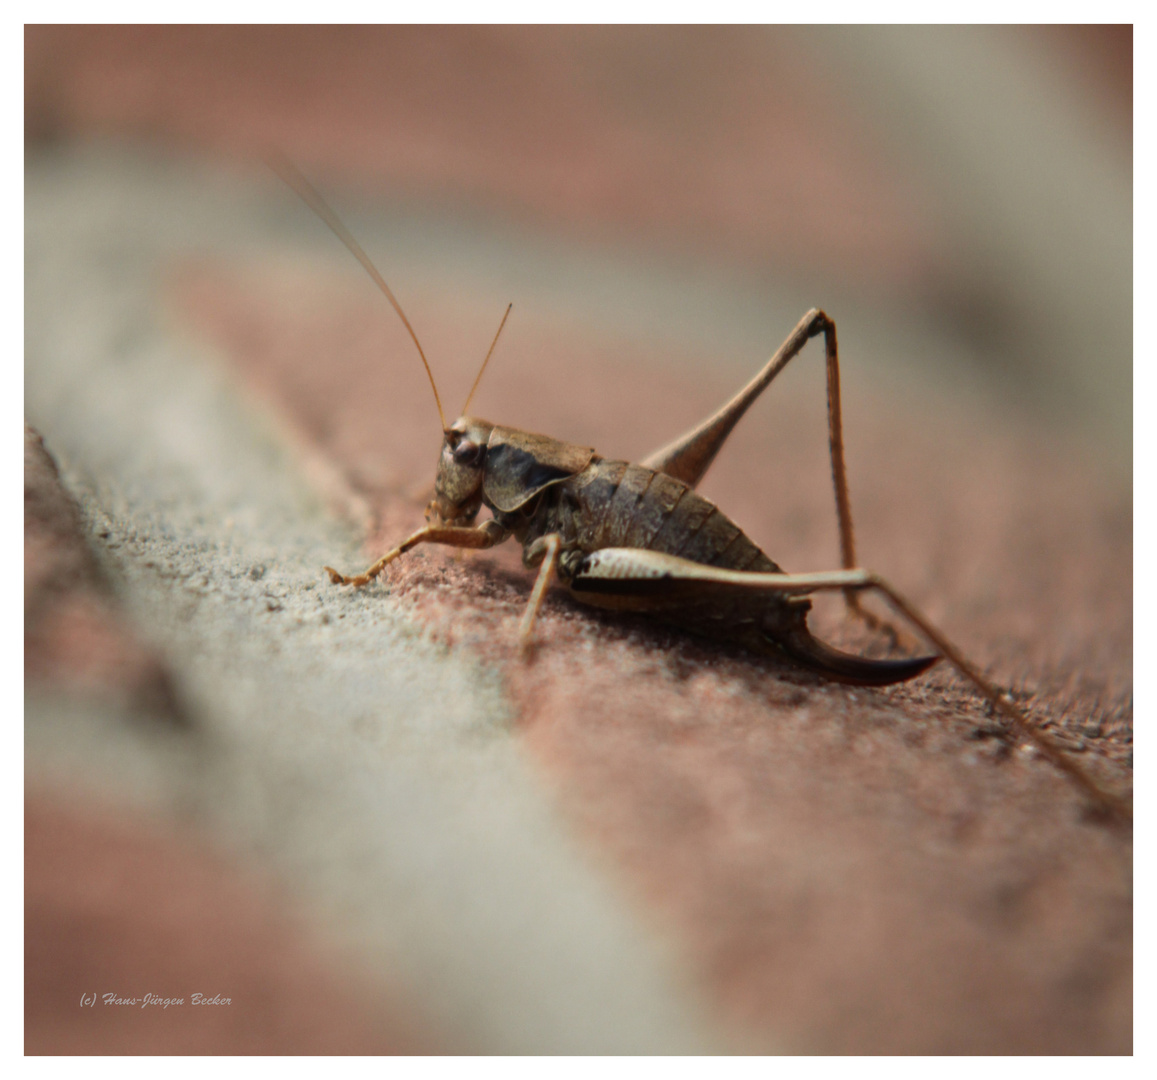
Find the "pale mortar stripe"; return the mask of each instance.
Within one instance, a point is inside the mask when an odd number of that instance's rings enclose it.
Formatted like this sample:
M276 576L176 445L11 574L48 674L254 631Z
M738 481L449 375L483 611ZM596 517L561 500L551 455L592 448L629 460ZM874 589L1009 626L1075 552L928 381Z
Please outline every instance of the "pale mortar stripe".
M296 474L273 426L244 405L228 375L166 325L158 306L167 259L210 247L258 248L285 241L254 219L252 193L185 163L88 152L30 159L26 175L26 407L83 503L93 533L108 530L102 554L139 626L166 654L202 727L196 736L151 736L94 710L73 716L47 699L29 698L27 746L29 776L64 775L158 811L188 814L255 865L272 865L364 966L403 990L461 1049L519 1053L679 1053L718 1046L675 964L569 834L515 736L498 678L461 651L434 646L377 588L355 593L325 586L323 562L358 563L355 539L330 519Z

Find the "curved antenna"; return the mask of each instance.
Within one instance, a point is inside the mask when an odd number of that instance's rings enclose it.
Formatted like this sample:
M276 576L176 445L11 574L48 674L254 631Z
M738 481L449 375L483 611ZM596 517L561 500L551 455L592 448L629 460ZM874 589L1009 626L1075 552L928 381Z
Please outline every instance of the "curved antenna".
M510 303L506 309L494 338L468 396L462 409L460 415L465 416L469 405L480 382L482 376L490 359L506 321L514 304Z
M362 265L389 301L407 329L418 351L432 387L443 431L447 428L441 403L432 372L415 332L397 300L381 275L349 231L312 185L283 155L272 153L267 156L268 164L303 200L325 223Z

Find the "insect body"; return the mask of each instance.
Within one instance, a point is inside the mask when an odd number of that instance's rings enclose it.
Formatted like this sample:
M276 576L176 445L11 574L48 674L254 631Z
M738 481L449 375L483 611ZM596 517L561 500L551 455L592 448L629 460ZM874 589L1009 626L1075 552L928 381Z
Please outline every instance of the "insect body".
M520 647L526 653L546 590L555 576L577 600L602 607L643 612L696 633L780 654L830 678L866 685L884 685L913 678L944 657L1007 719L1011 736L1029 741L1113 815L1131 821L1131 805L1104 789L1051 738L1034 726L1018 707L883 578L857 566L844 460L836 326L823 311L810 310L754 379L712 416L638 464L603 459L591 449L467 416L472 390L458 420L447 426L431 371L412 328L380 274L316 191L285 161L274 166L316 211L372 275L411 333L430 379L444 432L433 498L426 511L427 524L359 575L350 577L325 567L334 584L365 586L402 554L425 542L484 550L512 538L522 545L524 565L539 570L520 628ZM694 490L741 416L808 341L822 335L825 343L830 451L843 567L838 571L786 574L713 504ZM844 654L814 638L807 628L808 595L823 590L841 590L850 613L880 626L859 604L860 592L876 591L937 650L935 654L905 659L876 660ZM475 382L475 389L495 347L493 342ZM483 505L493 518L475 523Z
M558 578L577 600L600 607L640 611L713 639L735 640L757 651L778 651L827 676L850 682L880 685L916 676L937 660L935 656L904 660L868 660L837 652L810 635L805 621L811 603L806 597L755 589L737 575L782 575L783 571L713 504L676 476L645 466L593 457L585 468L546 487L531 502L509 512L493 504L495 520L522 545L527 566L553 559ZM523 642L528 643L529 623L525 624ZM500 440L509 437L503 429L496 429Z
M426 513L431 523L356 579L328 570L335 583L364 585L400 554L419 543L432 542L486 548L512 538L523 546L525 565L541 569L522 625L522 647L529 647L536 612L553 575L579 600L597 606L642 611L711 638L735 640L760 651L774 650L828 676L850 682L880 685L916 676L938 659L870 660L841 653L814 639L805 625L811 601L783 587L787 575L722 512L693 489L713 455L663 453L643 465L602 459L593 450L463 416L445 431L433 499ZM472 524L484 504L494 517L478 527ZM827 318L816 311L803 327L823 326ZM748 400L728 403L732 413L743 410ZM726 436L699 433L693 443Z

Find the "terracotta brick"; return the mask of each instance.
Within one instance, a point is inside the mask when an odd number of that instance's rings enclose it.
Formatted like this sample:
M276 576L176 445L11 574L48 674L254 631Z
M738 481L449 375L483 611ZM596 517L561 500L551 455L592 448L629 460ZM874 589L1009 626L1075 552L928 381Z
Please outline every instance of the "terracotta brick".
M873 149L816 64L807 62L790 30L760 32L728 27L31 27L26 30L26 131L37 138L65 138L75 133L125 135L182 143L251 160L263 147L277 146L309 170L428 203L457 197L502 214L550 223L574 235L621 239L624 235L802 272L819 270L877 283L918 282L940 267L942 245L929 191Z
M330 1054L419 1052L428 1043L404 1014L330 955L260 878L240 871L189 832L91 802L81 804L56 790L36 789L25 804L25 1053L34 1055L109 1054ZM179 1005L143 1004L147 994L184 1001ZM229 999L229 1004L193 1004L192 994ZM137 1005L105 1004L104 994L138 1001Z

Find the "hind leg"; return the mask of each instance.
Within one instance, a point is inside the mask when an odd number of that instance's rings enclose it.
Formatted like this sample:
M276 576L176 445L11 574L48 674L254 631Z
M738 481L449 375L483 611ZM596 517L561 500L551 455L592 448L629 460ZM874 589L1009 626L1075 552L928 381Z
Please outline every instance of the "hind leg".
M820 309L812 309L800 321L762 370L741 390L708 419L642 461L643 465L666 473L693 487L697 485L739 420L774 379L813 337L824 335L825 349L829 447L839 535L841 566L848 570L857 566L855 543L844 450L837 337L835 323ZM863 608L856 590L845 590L844 597L848 613L889 634L895 644L904 636L889 623Z
M595 552L585 558L569 587L577 597L608 606L651 612L691 604L717 603L721 606L760 593L785 596L805 596L821 591L876 591L911 625L1008 720L1014 734L1033 743L1053 765L1068 775L1098 803L1124 821L1132 821L1132 805L1100 786L1059 744L1032 724L1025 713L940 631L880 576L864 568L799 574L754 573L710 567L673 556L638 549L614 548Z

